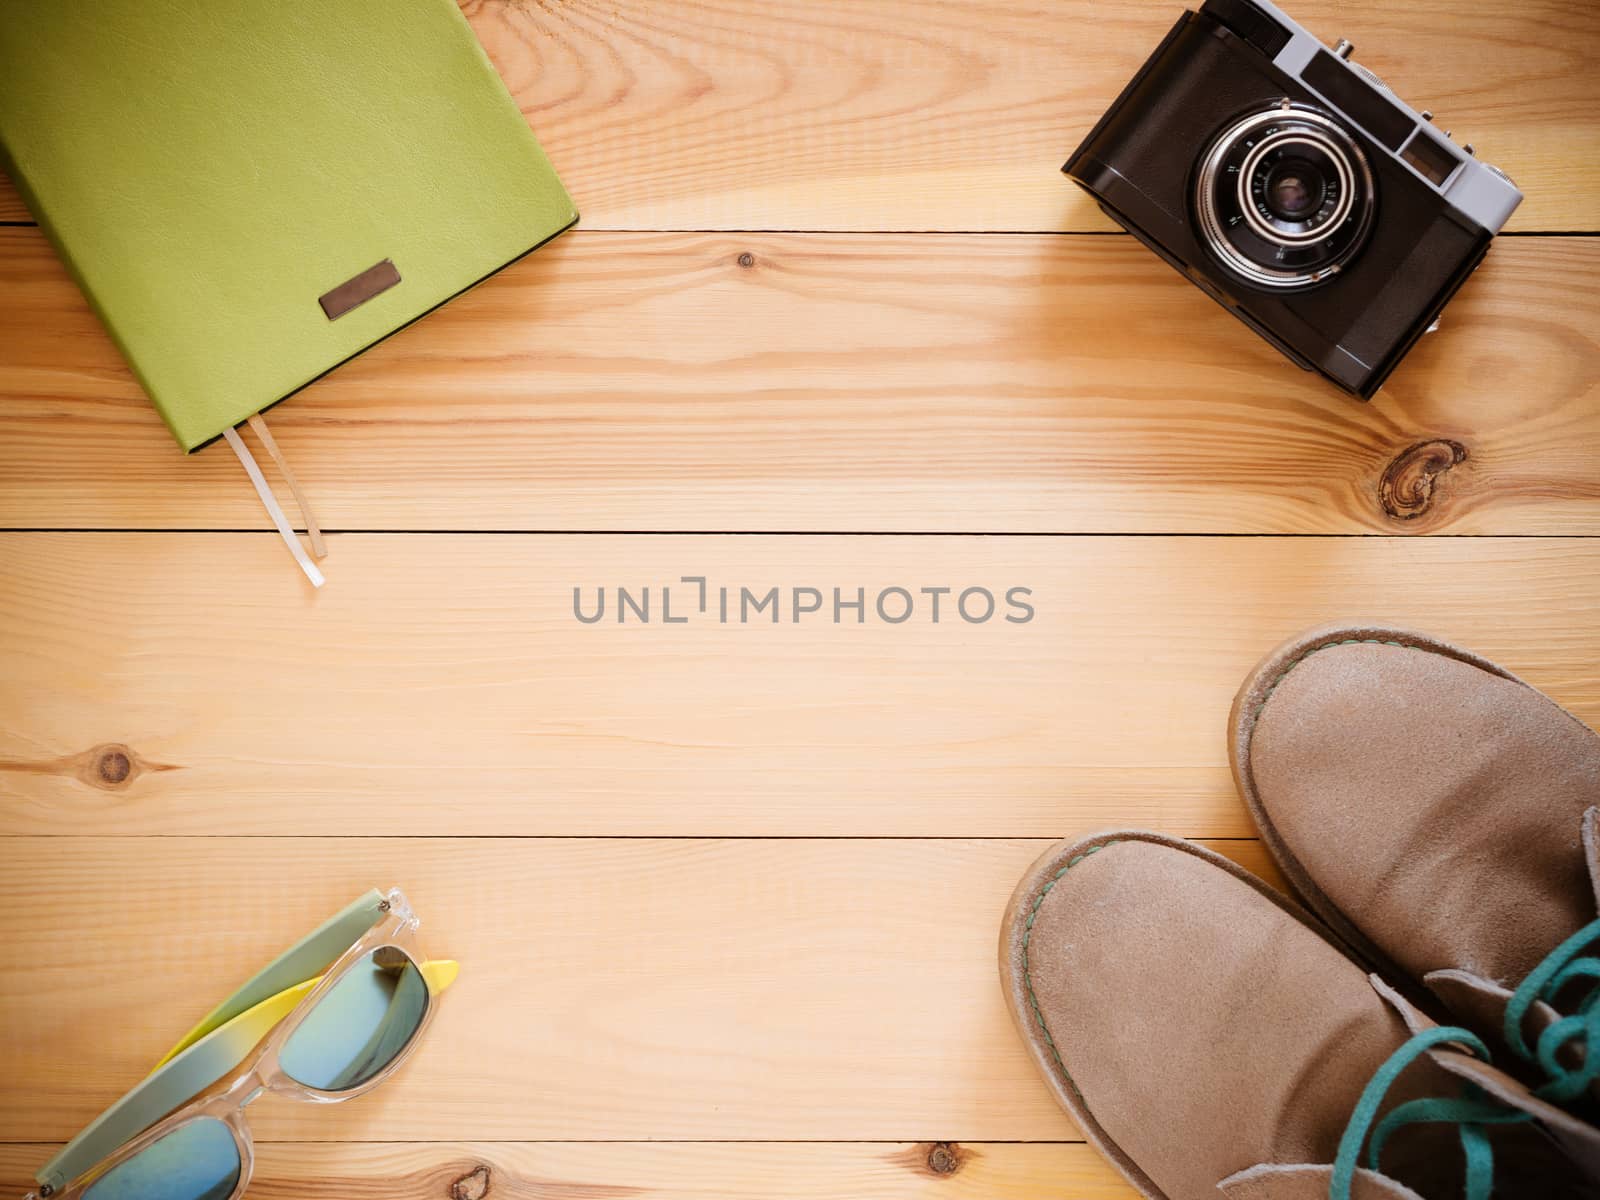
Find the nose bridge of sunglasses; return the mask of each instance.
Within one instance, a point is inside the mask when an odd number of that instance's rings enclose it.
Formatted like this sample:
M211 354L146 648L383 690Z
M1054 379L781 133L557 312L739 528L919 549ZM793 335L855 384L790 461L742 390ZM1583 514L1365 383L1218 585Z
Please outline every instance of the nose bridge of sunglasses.
M218 1103L227 1103L240 1110L251 1104L267 1090L263 1079L253 1071L234 1080Z

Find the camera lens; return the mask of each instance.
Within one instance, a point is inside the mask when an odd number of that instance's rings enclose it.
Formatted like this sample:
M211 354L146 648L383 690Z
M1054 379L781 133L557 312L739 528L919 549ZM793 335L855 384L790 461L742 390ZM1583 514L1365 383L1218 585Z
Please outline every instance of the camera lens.
M1299 222L1319 209L1326 195L1327 186L1326 179L1316 165L1305 159L1284 159L1271 166L1265 182L1266 202L1273 216L1284 222Z
M1244 215L1260 236L1275 244L1298 245L1323 237L1327 228L1336 228L1350 210L1349 198L1354 184L1354 171L1348 158L1331 138L1312 130L1290 127L1270 132L1243 148L1245 152L1240 169L1240 204Z
M1205 243L1224 267L1251 283L1274 288L1303 288L1329 279L1360 249L1371 227L1376 200L1371 170L1357 142L1335 119L1317 110L1284 101L1272 108L1247 115L1224 129L1212 142L1197 164L1194 186L1194 208Z

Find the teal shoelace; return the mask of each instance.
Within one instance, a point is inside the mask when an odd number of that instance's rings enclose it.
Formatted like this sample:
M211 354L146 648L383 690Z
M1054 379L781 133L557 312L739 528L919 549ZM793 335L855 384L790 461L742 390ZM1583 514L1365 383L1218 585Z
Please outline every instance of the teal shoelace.
M1351 1200L1354 1176L1366 1145L1365 1166L1377 1172L1384 1144L1399 1130L1413 1124L1455 1124L1465 1160L1465 1200L1489 1200L1494 1184L1494 1159L1489 1127L1531 1121L1531 1115L1504 1105L1469 1083L1456 1098L1422 1098L1396 1106L1379 1122L1376 1116L1389 1090L1407 1067L1435 1046L1449 1044L1463 1048L1482 1061L1492 1061L1487 1047L1472 1032L1459 1027L1438 1027L1416 1034L1395 1051L1377 1070L1360 1097L1338 1146L1329 1192L1330 1200ZM1600 956L1583 952L1600 940L1600 920L1594 921L1563 942L1532 971L1514 993L1504 1016L1505 1038L1515 1055L1543 1070L1548 1080L1534 1091L1536 1095L1557 1105L1577 1100L1600 1075L1600 1053L1589 1054L1590 1045L1600 1046ZM1591 986L1571 1014L1552 1023L1530 1047L1523 1033L1523 1022L1537 1000L1553 1004L1564 988L1584 980ZM1563 1054L1576 1065L1560 1061Z
M1379 1109L1388 1092L1403 1071L1432 1047L1447 1043L1464 1047L1480 1060L1490 1061L1488 1049L1472 1032L1458 1027L1437 1027L1417 1033L1392 1054L1375 1073L1360 1097L1340 1142L1330 1184L1330 1200L1351 1200L1353 1181L1364 1143L1367 1147L1365 1166L1377 1171L1383 1147L1397 1131L1412 1124L1456 1124L1465 1162L1465 1200L1489 1200L1493 1188L1494 1158L1487 1127L1531 1120L1529 1114L1508 1108L1469 1083L1457 1098L1422 1098L1398 1105L1373 1127Z
M1555 1104L1568 1104L1580 1098L1600 1075L1600 1053L1590 1053L1590 1047L1600 1047L1600 957L1584 952L1600 940L1600 919L1595 920L1560 944L1528 975L1507 1006L1504 1019L1504 1037L1513 1052L1528 1063L1537 1064L1549 1080L1534 1093ZM1572 1013L1548 1026L1531 1047L1523 1032L1524 1019L1536 1001L1542 1000L1553 1005L1558 993L1581 980L1589 981L1588 993L1578 1000ZM1560 1060L1563 1052L1577 1063L1571 1067Z

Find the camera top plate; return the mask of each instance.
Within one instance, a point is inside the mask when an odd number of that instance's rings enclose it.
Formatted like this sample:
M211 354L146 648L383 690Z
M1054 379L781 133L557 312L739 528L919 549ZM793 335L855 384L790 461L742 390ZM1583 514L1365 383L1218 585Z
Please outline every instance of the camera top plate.
M1433 128L1430 112L1415 110L1397 97L1377 75L1352 60L1353 46L1343 39L1331 49L1268 0L1206 0L1201 9L1271 58L1275 66L1371 137L1379 150L1436 191L1464 217L1492 234L1499 233L1524 196L1501 169L1476 159L1470 146L1459 146Z

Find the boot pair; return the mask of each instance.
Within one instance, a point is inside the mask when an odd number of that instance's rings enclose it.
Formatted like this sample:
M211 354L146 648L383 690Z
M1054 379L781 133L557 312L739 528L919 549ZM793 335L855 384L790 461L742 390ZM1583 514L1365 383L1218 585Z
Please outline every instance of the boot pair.
M1308 633L1270 655L1242 685L1229 722L1233 774L1267 846L1304 908L1216 854L1185 841L1140 831L1105 833L1054 847L1022 879L1005 918L1000 969L1014 1019L1043 1077L1086 1136L1151 1200L1426 1200L1600 1197L1600 813L1600 738L1546 697L1490 661L1427 637L1379 627Z

